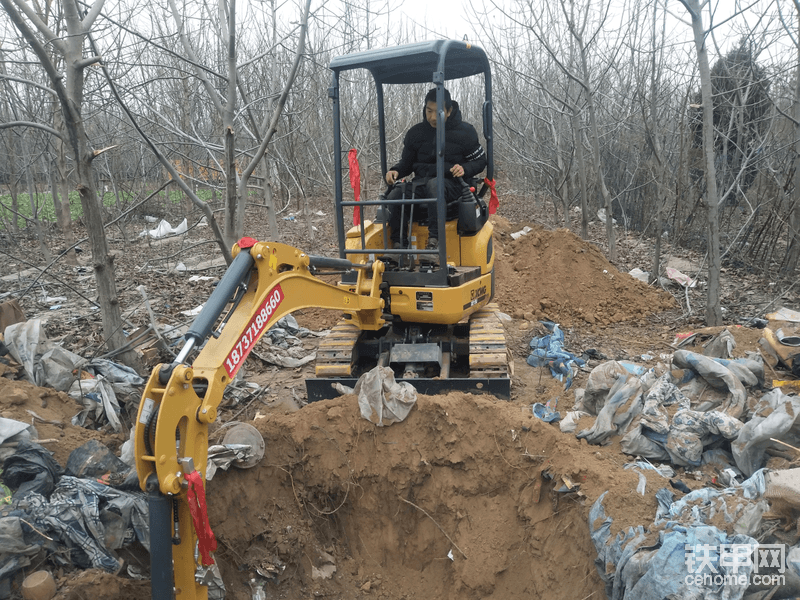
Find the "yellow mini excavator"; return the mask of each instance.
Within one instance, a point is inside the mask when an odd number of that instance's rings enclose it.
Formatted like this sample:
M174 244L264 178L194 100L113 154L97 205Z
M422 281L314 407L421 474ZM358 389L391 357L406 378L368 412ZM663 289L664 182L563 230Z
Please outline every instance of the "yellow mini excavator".
M483 128L488 163L486 181L493 184L491 77L488 59L482 49L462 41L438 40L341 56L331 62L335 163L335 203L339 257L313 256L285 244L242 238L233 248L234 260L185 336L185 342L173 364L159 365L150 376L139 407L135 435L136 465L141 488L149 493L152 598L207 599L209 582L214 579L214 540L205 509L204 478L207 463L208 425L215 420L225 387L231 382L262 335L284 315L308 307L329 308L345 315L319 347L315 377L307 380L309 402L335 396L333 381L353 386L358 376L377 365L392 367L398 379L411 382L421 394L454 390L489 393L507 399L510 393L510 362L494 297L494 254L491 225L482 195L465 185L455 219L448 221L443 187L445 128L437 128L438 198L379 199L357 203L361 207L377 206L377 217L349 230L344 225L345 208L357 204L343 200L339 75L351 69L368 69L376 85L382 174L387 171L383 86L433 82L437 89L439 106L443 106L444 81L482 75L485 93ZM389 248L388 210L409 210L421 203L435 205L441 236L438 250L424 250L428 227L411 219L411 249ZM327 283L318 275L338 273L339 283ZM438 254L439 262L419 260L427 255Z

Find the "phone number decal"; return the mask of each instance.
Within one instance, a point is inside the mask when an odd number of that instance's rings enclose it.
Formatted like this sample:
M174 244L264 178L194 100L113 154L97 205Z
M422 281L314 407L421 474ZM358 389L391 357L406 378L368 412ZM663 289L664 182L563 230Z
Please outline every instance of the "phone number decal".
M233 347L224 363L227 374L230 378L234 377L259 338L265 330L276 310L284 298L283 292L279 284L267 294L267 295L257 312L251 319L235 346Z

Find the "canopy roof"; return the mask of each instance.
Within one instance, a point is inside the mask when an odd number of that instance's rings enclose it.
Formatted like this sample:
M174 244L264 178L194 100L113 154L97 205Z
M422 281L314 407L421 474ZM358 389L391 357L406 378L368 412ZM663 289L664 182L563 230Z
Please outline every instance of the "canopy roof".
M466 42L453 40L435 40L379 49L369 50L337 57L331 61L330 68L337 73L344 71L363 68L369 70L378 84L398 84L429 83L433 81L433 73L439 70L440 60L444 55L444 74L445 80L457 79L491 71L484 49Z

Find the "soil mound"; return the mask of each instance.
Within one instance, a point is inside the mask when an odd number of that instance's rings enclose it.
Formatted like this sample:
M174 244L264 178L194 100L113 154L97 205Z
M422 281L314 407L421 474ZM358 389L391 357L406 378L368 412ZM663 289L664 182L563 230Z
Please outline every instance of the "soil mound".
M587 530L588 507L605 489L616 488L618 506L607 505L608 514L653 512L655 499L635 497L636 475L608 465L607 458L581 442L532 417L529 408L486 397L454 393L443 396L420 397L406 421L382 429L361 418L355 396L311 404L299 412L283 415L272 413L253 422L266 438L267 456L253 470L222 473L209 484L210 519L221 546L217 555L231 597L245 597L243 568L279 571L278 584L268 584L274 592L302 589L304 596L352 597L353 592L372 590L378 598L506 599L538 597L570 600L587 597L603 588L593 563L596 554ZM567 480L579 487L581 494L553 491L564 487ZM328 580L319 575L333 563L337 570Z
M567 326L580 322L603 325L635 319L676 307L675 301L668 293L651 287L625 273L619 272L593 243L584 241L567 229L547 230L539 226L532 226L531 231L515 240L510 237L511 229L501 222L495 239L498 259L496 265L497 299L503 309L519 318L529 311L535 319L548 319Z

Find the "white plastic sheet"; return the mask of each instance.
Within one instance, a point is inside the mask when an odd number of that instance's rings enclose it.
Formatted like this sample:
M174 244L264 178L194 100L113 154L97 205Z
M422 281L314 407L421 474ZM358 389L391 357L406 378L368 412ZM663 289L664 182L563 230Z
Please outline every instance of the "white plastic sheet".
M178 226L173 228L169 222L163 219L159 223L154 229L150 230L146 229L139 234L139 237L143 237L148 236L155 239L159 239L173 235L178 235L186 233L188 229L188 223L186 217Z
M361 376L355 385L354 392L358 397L358 401L362 417L379 426L386 426L405 419L416 402L417 396L416 389L410 384L406 382L396 382L392 368L378 366Z

